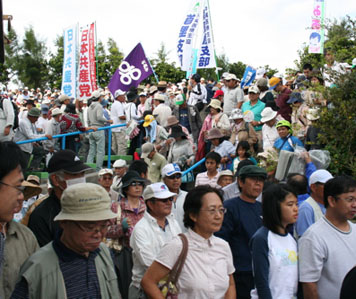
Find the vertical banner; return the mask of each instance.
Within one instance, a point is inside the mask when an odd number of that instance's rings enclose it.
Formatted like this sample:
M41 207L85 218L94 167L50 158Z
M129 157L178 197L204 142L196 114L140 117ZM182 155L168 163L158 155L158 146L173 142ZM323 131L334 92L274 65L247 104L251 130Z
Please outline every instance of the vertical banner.
M240 88L244 89L242 88L245 86L249 86L254 80L256 76L256 69L250 66L247 66L244 73L243 77L240 84Z
M208 0L205 0L204 3L202 15L203 21L203 37L199 51L197 66L197 68L216 68L216 64L214 46L212 34L212 27L209 8L208 4Z
M94 23L85 26L81 29L80 46L79 54L78 81L78 96L82 99L86 99L91 97L92 92L97 89L96 76L95 46L95 24Z
M61 93L66 95L70 97L76 97L76 70L77 64L76 66L77 60L76 61L77 53L77 24L64 30L64 35L63 39L64 47L64 54L63 67L62 78Z
M194 55L193 50L196 39L196 34L199 22L200 16L201 5L201 1L197 0L193 0L184 21L183 25L181 26L178 38L177 51L180 66L182 70L187 71L191 68L192 60L192 56Z
M308 52L310 53L319 54L323 54L324 48L324 40L325 36L324 31L324 26L325 4L324 0L314 0L314 2L312 18L311 33L309 37L309 48Z
M121 63L111 79L108 88L114 96L116 90L120 89L123 91L128 91L132 87L137 87L139 84L141 82L149 76L154 73L149 61L146 56L143 47L139 42L134 49L130 53Z

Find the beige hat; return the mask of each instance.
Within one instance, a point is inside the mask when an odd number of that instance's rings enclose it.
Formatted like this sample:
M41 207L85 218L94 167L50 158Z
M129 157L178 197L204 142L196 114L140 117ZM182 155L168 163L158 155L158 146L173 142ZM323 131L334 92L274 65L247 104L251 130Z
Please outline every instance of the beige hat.
M219 138L225 137L224 136L221 131L217 128L215 128L211 129L208 133L208 135L207 139L209 140Z
M67 187L64 191L61 198L61 211L54 219L54 221L64 220L81 221L100 221L115 218L118 216L111 211L111 200L107 191L99 185L91 183L80 183Z
M32 197L38 195L42 192L42 188L38 185L31 183L27 181L23 181L21 184L21 186L25 187L23 194L24 194L24 200L27 200Z
M167 87L167 82L165 81L159 81L158 83L158 87L162 87L163 88Z
M127 165L126 161L122 159L119 159L114 162L113 167L116 168L127 167Z
M250 87L249 86L248 93L252 93L259 94L260 92L259 88L257 86L253 85Z
M141 159L142 158L147 158L150 153L155 149L154 145L151 143L146 143L142 145Z
M233 172L230 170L222 170L224 171L220 171L219 173L217 182L219 182L220 178L224 176L229 176L234 177Z
M61 103L62 103L66 100L70 100L70 99L67 95L63 94L58 97L60 98L58 98Z
M149 90L149 94L151 94L158 90L157 86L151 86Z
M221 105L221 101L216 99L212 99L209 105L207 106L210 107L211 107L215 109L219 109L222 110Z
M166 126L169 127L174 125L179 124L179 122L177 118L175 117L177 116L171 115L173 116L169 116L167 119L167 123Z
M237 78L235 74L230 73L228 74L223 78L226 80L234 80L239 81L239 79Z
M266 109L265 107L261 113L262 119L261 117L261 122L263 122L264 123L273 119L277 116L277 112L273 110L272 109L271 107L267 107Z
M100 177L106 174L111 174L109 175L113 176L113 170L107 168L103 168L105 169L101 169L98 173L99 178Z
M40 184L40 178L38 176L34 175L30 175L27 177L27 181L33 181L37 183L39 186Z
M165 101L165 99L164 95L160 93L156 93L154 96L154 100L163 101Z
M56 116L62 114L62 111L58 108L54 108L51 113L52 113L52 116Z

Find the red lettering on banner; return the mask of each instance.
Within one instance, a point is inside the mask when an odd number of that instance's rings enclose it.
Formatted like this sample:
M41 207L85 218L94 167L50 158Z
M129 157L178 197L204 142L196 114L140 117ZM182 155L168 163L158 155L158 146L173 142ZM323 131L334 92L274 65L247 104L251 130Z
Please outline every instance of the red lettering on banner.
M80 53L84 55L84 54L88 52L88 44L86 43L82 43L81 46Z
M82 41L87 41L88 39L88 29L82 31L82 36L81 41L84 42Z
M79 73L79 82L89 82L89 73L88 69L81 69Z
M94 23L90 25L89 38L89 51L90 71L90 76L92 91L97 90L96 77L96 72L95 53L95 25Z
M91 95L90 89L90 85L88 84L83 84L79 86L80 97L87 96L85 97L90 97Z
M80 68L89 68L88 64L89 60L88 62L88 57L84 56L83 56L81 57L80 58Z

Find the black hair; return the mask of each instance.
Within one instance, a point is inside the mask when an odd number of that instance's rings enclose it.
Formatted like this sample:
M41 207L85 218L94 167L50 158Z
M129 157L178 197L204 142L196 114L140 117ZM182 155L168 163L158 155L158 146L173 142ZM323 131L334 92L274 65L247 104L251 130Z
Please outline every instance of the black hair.
M75 104L69 103L71 104L67 104L65 110L66 113L76 114L76 109Z
M214 188L208 185L201 185L196 187L189 191L185 199L183 207L184 211L183 223L186 228L190 228L193 229L195 224L195 223L190 217L191 214L196 215L198 215L202 206L202 199L206 193L213 193L217 194L223 204L223 198L222 191L216 188Z
M324 205L326 209L329 206L328 197L331 196L337 201L338 200L337 196L342 194L345 193L351 192L356 190L356 180L353 178L349 176L345 175L341 175L333 178L327 181L324 186Z
M239 162L235 175L238 176L239 171L244 167L250 165L254 165L254 164L251 160L247 159L245 160L241 160L243 161ZM243 180L242 180L243 182L245 181Z
M313 69L313 68L311 64L309 63L305 63L303 66L303 70L309 69L311 72Z
M297 195L300 195L308 193L308 181L305 175L297 173L289 173L287 177L287 181L286 183L294 189Z
M146 110L145 112L144 110L143 117L144 118L146 117L144 116L151 115L152 115L152 111L150 110Z
M209 159L211 159L215 161L217 163L215 164L220 164L221 160L221 155L218 153L214 152L210 152L205 156L206 160Z
M20 148L17 144L11 141L6 141L4 142L0 142L0 180L1 180L5 177L11 172L19 166L23 169L27 168L26 167L26 160L23 153Z
M201 77L199 74L195 74L190 78L193 79L196 83L200 83Z
M135 171L139 173L141 175L146 175L147 171L148 171L148 167L147 163L142 160L136 160L132 162L128 169L128 171Z
M236 149L236 156L238 156L238 150L240 147L246 151L245 153L245 157L248 158L251 156L251 155L249 151L250 149L250 145L247 140L246 142L244 139L244 141L240 141L238 144L238 145Z
M282 225L281 204L286 198L289 194L293 194L296 198L297 196L292 188L286 184L273 184L263 191L262 196L262 207L263 225L273 232L279 234L278 228L283 227Z

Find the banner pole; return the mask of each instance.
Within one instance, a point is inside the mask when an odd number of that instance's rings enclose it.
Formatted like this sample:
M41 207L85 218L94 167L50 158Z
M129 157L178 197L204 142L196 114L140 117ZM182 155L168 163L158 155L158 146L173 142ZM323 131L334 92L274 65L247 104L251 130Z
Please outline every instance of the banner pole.
M149 58L147 56L143 47L142 45L142 47L145 57L147 58L147 62L148 61L150 66L152 70L157 83L159 83L159 80L157 75L151 63Z

